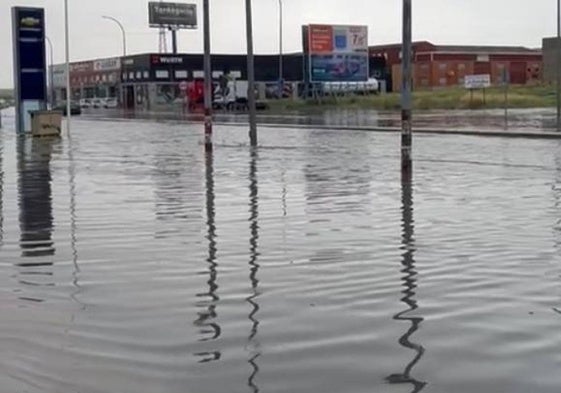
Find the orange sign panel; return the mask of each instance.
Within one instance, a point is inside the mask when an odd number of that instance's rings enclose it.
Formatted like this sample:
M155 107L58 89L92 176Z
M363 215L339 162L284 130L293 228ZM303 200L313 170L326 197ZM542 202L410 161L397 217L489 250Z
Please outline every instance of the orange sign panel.
M310 25L309 29L310 47L310 53L314 54L327 53L332 53L334 44L333 39L334 36L333 31L333 27L329 25Z

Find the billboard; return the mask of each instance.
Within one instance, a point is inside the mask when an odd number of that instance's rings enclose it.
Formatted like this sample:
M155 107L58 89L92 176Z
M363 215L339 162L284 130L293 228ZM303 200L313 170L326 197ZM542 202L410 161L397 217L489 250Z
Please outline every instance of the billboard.
M161 27L180 28L193 29L197 27L197 11L196 4L159 2L149 2L149 21L150 27Z
M45 21L44 8L12 7L14 78L16 105L16 128L18 133L26 132L31 130L31 120L30 111L46 109L47 93L47 80L45 46Z
M352 82L367 81L369 76L368 41L368 26L326 25L309 25L307 29L308 34L307 41L307 49L310 82Z
M310 60L311 76L311 81L316 82L359 82L368 80L369 66L368 56L360 54L344 53L346 54L336 54L312 55Z

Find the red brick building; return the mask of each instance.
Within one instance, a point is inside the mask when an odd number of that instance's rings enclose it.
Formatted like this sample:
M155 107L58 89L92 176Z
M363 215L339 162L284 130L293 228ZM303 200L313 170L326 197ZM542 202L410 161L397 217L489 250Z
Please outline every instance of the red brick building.
M430 89L463 85L465 75L484 74L490 74L493 85L500 83L503 70L507 70L510 76L510 83L519 85L540 83L542 79L543 67L543 58L541 50L537 50L514 46L465 46L435 45L427 41L413 42L414 76L414 88L419 89ZM370 57L383 57L386 61L386 66L391 74L393 91L399 91L401 87L401 44L383 45L370 47Z

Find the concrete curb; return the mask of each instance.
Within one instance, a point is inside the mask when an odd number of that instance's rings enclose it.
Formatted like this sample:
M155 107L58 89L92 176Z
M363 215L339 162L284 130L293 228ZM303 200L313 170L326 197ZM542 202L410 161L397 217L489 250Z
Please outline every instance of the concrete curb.
M513 138L538 139L557 139L561 140L561 132L549 131L506 130L490 129L486 130L452 129L414 128L413 135L454 135L488 137ZM401 129L397 127L377 127L355 126L323 125L299 124L258 123L258 127L277 129L327 130L336 131L365 132L394 133L400 133ZM146 121L157 121L157 119L143 118L121 118L89 117L85 116L80 118L80 120L91 121L106 121L123 122ZM244 127L248 127L248 124L234 121L215 121L214 125L219 126ZM194 125L197 124L203 125L201 120L200 122L191 120L181 119L168 119L174 122Z
M443 129L413 128L413 134L453 135L488 137L519 138L546 139L561 139L561 133L557 132L543 131L501 130L457 130ZM258 127L275 128L317 130L350 131L374 132L387 133L400 133L402 129L395 127L375 127L353 126L307 125L287 124L259 123ZM245 123L229 122L215 122L214 125L223 126L248 127Z

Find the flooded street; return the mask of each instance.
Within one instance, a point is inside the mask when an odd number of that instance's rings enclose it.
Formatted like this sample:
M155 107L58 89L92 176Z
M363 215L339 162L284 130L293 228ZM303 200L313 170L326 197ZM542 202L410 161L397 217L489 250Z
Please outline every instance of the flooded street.
M558 393L561 379L561 141L423 134L414 138L414 175L412 181L400 177L399 134L303 129L259 128L260 149L250 151L246 129L224 125L216 127L214 153L204 154L202 125L163 121L74 119L71 139L17 139L9 116L0 135L0 391L36 393L152 393L156 392L247 393L357 393L376 392L471 393L475 392Z
M414 122L415 129L452 129L457 131L466 130L486 131L491 130L508 130L513 131L550 132L556 130L556 114L554 109L548 108L538 108L536 109L509 109L506 118L504 109L473 110L433 110L415 111ZM260 124L295 126L329 126L352 127L368 127L382 129L399 129L401 125L401 115L399 111L383 111L371 109L361 109L313 106L308 108L304 107L300 110L288 110L277 113L270 111L258 112L258 120ZM86 109L82 117L93 119L119 119L125 117L132 119L170 120L202 122L202 114L185 113L180 110L168 112L154 111L124 112L120 110ZM238 124L247 124L248 120L247 114L222 111L218 110L213 115L218 122Z

